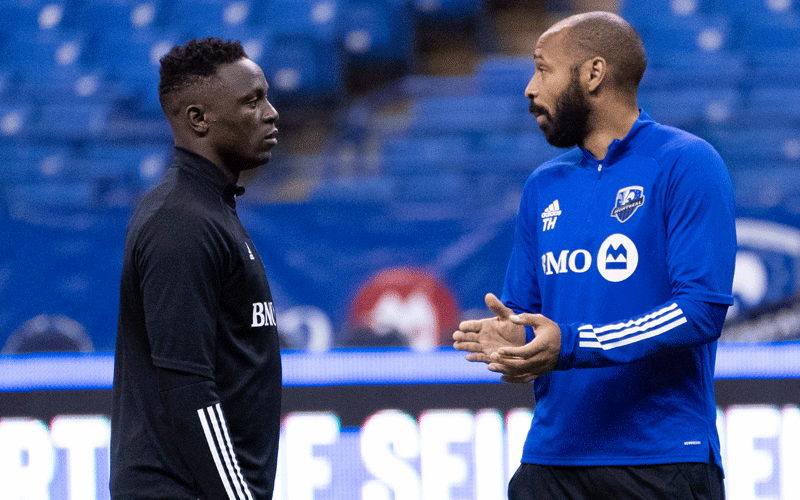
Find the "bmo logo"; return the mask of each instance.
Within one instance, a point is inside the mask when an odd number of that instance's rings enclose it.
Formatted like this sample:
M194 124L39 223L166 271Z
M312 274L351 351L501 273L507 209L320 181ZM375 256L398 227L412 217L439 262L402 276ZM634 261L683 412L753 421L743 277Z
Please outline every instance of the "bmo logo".
M359 340L366 345L399 345L411 347L417 350L428 350L440 345L450 345L452 333L457 326L461 316L461 311L446 286L435 276L423 269L408 267L396 267L383 270L371 277L359 290L350 307L350 345L359 345Z
M630 277L638 266L638 251L635 245L627 236L618 233L609 236L601 245L596 256L597 269L603 278L611 282L620 282ZM567 273L584 273L592 267L593 257L589 251L584 249L571 250L563 250L557 255L553 252L547 252L541 256L544 274L549 275Z

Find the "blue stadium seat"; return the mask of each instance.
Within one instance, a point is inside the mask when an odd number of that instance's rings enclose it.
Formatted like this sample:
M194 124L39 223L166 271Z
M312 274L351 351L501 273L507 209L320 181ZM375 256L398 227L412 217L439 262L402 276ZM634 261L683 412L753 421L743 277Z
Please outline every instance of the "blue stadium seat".
M767 14L756 17L748 17L746 21L742 23L742 28L739 34L739 42L741 49L750 52L756 52L764 50L785 49L800 49L800 14L793 12Z
M413 0L414 9L418 16L428 18L440 22L444 22L474 18L478 17L483 11L483 4L482 0Z
M750 75L749 79L751 83L762 82L770 82L773 84L778 84L789 85L798 83L796 73L787 69L793 67L800 59L800 47L790 48L765 48L761 50L751 51L748 55L751 66Z
M109 32L114 32L129 35L140 30L147 30L163 26L165 22L165 3L161 0L84 0L79 12L79 23L82 28L90 31L99 38L107 36Z
M270 87L270 93L272 104L334 102L340 98L342 86L341 57L336 44L317 39L311 36L276 34L270 44L269 53L261 64Z
M516 96L476 94L478 95L448 96L418 99L412 102L410 112L412 134L424 134L442 132L461 132L488 133L498 130L514 131L523 130L530 126L529 104L522 93Z
M786 15L790 16L795 15L798 6L790 0L786 1L764 0L712 0L712 9L719 12L724 12L733 17L736 22L743 26L755 21L774 19Z
M87 62L87 53L90 42L88 35L80 31L44 30L34 30L32 31L16 31L13 38L3 43L2 56L4 62L12 67L19 78L28 83L35 84L49 83L65 74L78 72Z
M715 11L713 4L714 0L649 0L645 2L638 0L622 0L620 4L620 15L627 20L643 35L647 33L648 29L668 19L684 17L690 17Z
M60 102L41 105L38 110L37 119L28 129L31 136L42 140L88 140L97 138L103 135L111 112L110 104L102 102Z
M350 63L359 66L374 63L401 63L406 69L410 69L414 59L414 21L411 7L404 0L345 0L343 18L343 44Z
M18 102L5 102L0 105L0 137L4 137L14 139L27 136L29 127L36 119L35 108L33 104L25 99L18 99Z
M800 127L789 128L776 124L767 124L760 126L748 126L733 128L722 128L713 130L708 134L708 139L726 161L731 169L743 167L773 164L791 165L796 169L800 164Z
M748 80L752 78L752 69L747 57L738 50L718 50L712 52L697 50L663 53L649 62L640 86L641 89L650 90L694 87L703 88L742 86Z
M54 180L66 180L75 177L78 173L74 167L74 148L68 145L64 145L47 142L43 143L17 140L13 141L0 142L0 162L4 166L0 171L0 182L9 183L25 183L48 182Z
M532 57L506 56L491 56L479 61L475 71L479 92L486 94L493 94L497 93L518 96L524 96L524 92L535 71L535 67Z
M742 95L737 87L704 88L688 87L664 90L656 89L640 90L638 98L639 105L654 119L665 124L683 128L701 127L710 124L721 124L728 123L737 117L742 108Z
M160 142L154 141L149 143L139 144L94 142L78 153L78 159L85 174L95 178L114 178L127 179L144 187L157 181L171 162L173 151L172 144L166 141Z
M758 117L758 119L768 123L780 123L790 128L800 128L800 82L796 81L791 84L781 84L765 83L752 88L747 97L747 103L743 111L746 117Z
M133 33L111 32L99 40L92 55L91 66L105 72L110 80L122 87L121 92L129 96L139 96L140 111L147 116L156 116L160 118L162 114L158 100L158 91L160 60L173 46L187 40L185 35L173 31L152 28L139 30Z
M11 0L0 2L0 33L9 33L19 31L32 31L36 30L47 31L59 30L66 27L74 27L78 19L78 0Z
M564 153L564 149L556 148L548 143L532 118L530 131L519 133L510 133L500 130L487 136L480 146L478 152L478 161L473 169L487 171L505 173L515 172L530 173L541 164Z
M452 134L424 135L410 137L406 136L384 140L382 148L383 172L390 175L424 174L432 171L456 173L461 171L472 162L472 143L466 134Z
M337 41L341 33L341 24L343 12L346 8L340 0L262 0L256 15L259 21L263 21L267 25L278 35L301 35L308 36L329 42Z
M178 0L169 8L168 25L188 33L193 38L200 38L210 36L220 37L222 30L229 32L239 27L250 26L253 15L253 2L245 0Z
M649 59L655 61L674 52L686 52L697 51L714 52L729 49L733 46L731 34L731 21L727 16L715 14L711 15L701 14L680 16L672 16L659 19L643 31L641 34Z

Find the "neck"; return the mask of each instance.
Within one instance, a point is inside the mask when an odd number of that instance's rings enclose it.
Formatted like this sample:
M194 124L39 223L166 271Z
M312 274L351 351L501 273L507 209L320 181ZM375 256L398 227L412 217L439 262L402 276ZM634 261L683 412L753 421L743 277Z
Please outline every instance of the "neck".
M235 184L239 181L239 172L225 167L223 162L219 155L209 148L205 147L205 144L201 142L181 141L176 136L175 145L181 147L205 158L214 164L224 175L228 182Z
M583 146L599 160L604 159L612 142L616 139L620 140L627 136L640 114L635 102L631 105L622 106L619 102L607 108L595 110L594 125L584 141Z

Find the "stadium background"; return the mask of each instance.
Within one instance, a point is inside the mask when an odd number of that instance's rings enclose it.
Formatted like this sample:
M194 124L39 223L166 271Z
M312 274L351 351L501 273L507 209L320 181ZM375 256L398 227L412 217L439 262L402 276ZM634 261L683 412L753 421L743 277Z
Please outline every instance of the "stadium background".
M478 436L499 432L511 465L515 416L531 402L525 389L500 385L447 348L451 331L460 318L484 316L483 294L500 291L522 184L534 167L558 152L545 142L528 112L523 90L533 71L531 53L540 31L569 13L600 8L620 12L641 32L650 64L640 90L640 105L657 120L684 128L710 140L728 164L736 189L739 248L732 309L721 341L718 392L723 435L728 435L729 498L800 498L800 484L788 471L800 469L800 301L800 74L800 4L791 0L514 1L510 0L3 0L0 7L0 399L0 483L14 485L16 498L104 498L104 432L125 225L138 196L156 181L170 161L171 138L157 101L158 58L173 45L201 35L238 39L266 72L273 103L281 114L279 143L269 165L244 179L248 191L237 208L262 257L273 291L286 359L287 430L332 429L316 445L288 443L283 449L308 451L283 468L281 498L354 498L353 490L368 498L496 498L510 465L490 479L477 479ZM391 428L406 428L420 440L420 449L404 452L396 444L389 458L414 464L404 482L381 474L382 458L364 458L367 422L380 424L387 409ZM439 455L425 455L425 436L437 436L436 425L462 430ZM292 479L292 463L320 466L319 479L303 484ZM84 431L89 452L62 436L71 424ZM39 470L30 444L40 438L45 459ZM30 354L42 350L80 354Z

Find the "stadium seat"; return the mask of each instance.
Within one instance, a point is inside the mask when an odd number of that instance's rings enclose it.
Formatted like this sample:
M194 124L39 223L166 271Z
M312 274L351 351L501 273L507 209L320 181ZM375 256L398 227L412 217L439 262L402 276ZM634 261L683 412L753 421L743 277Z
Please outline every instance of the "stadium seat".
M382 146L383 170L386 174L398 176L422 174L434 171L456 173L461 171L472 161L472 144L466 134L451 134L423 135L411 137L405 136L397 138L386 139Z
M341 0L262 0L257 11L257 21L262 22L271 28L276 35L301 35L308 36L331 43L337 41L341 34L341 24L344 6Z
M641 108L657 121L677 127L697 129L708 124L720 124L727 123L734 119L742 109L742 97L738 87L700 88L688 86L683 88L662 90L656 89L643 90L639 92L638 101Z
M411 7L404 0L345 0L343 7L343 44L349 63L358 67L371 64L400 63L406 70L410 70L414 57L414 25Z
M37 118L28 129L31 137L43 140L88 140L99 137L103 134L112 109L108 103L98 102L85 103L81 102L60 102L44 104L40 106L37 114Z
M644 36L651 27L671 18L690 17L715 11L713 7L713 0L650 0L646 2L635 0L623 0L620 4L620 15L627 20Z
M788 48L768 48L766 47L761 50L751 51L747 55L752 66L749 77L750 83L765 82L769 82L773 84L791 85L797 83L797 77L795 72L790 69L794 67L800 59L800 47Z
M158 26L163 26L165 14L164 3L160 0L85 0L80 9L79 20L83 29L92 30L95 35L102 38L109 30L111 26L115 32L130 34L139 30L146 30Z
M261 64L270 87L271 100L275 105L286 104L333 102L340 98L342 85L341 58L337 45L311 36L276 34L271 42L268 56L264 58Z
M486 94L506 94L514 96L524 96L524 92L535 71L535 67L532 57L504 56L490 56L481 60L478 64L475 71L479 92Z
M469 19L478 17L482 12L483 3L482 0L413 0L414 8L417 16L427 18L442 23L457 20Z
M497 130L518 131L529 126L529 104L522 93L516 96L476 94L472 95L423 98L413 101L410 111L411 123L411 131L416 134L426 134L440 132L458 132L489 133Z
M793 165L795 168L800 165L800 127L788 128L775 123L771 124L767 122L763 125L713 129L708 136L709 141L726 161L732 170L740 166L746 166L776 164Z
M35 108L33 104L25 99L20 99L16 102L0 103L0 137L7 138L17 138L27 136L29 126L36 118Z
M739 51L733 50L719 50L710 52L698 50L662 53L650 60L639 88L645 91L652 90L696 87L701 88L730 87L741 86L752 76L747 57Z
M44 31L57 31L64 28L74 27L78 20L78 11L77 4L80 0L7 0L0 3L0 33L9 33L21 31L27 32L39 30Z
M800 128L800 82L796 81L792 84L785 84L781 85L768 83L755 86L751 89L747 97L747 104L744 109L744 115L750 117L758 117L758 119L768 123L777 123L782 124L789 128Z
M220 37L222 31L230 32L239 27L244 27L251 24L253 9L252 2L245 0L177 0L168 11L169 13L168 25L177 30L181 30L187 33L192 37L202 38L208 36Z
M77 73L87 61L87 48L91 41L86 33L79 31L41 30L17 31L14 37L3 44L2 57L6 64L14 68L16 76L24 82L32 84L40 84L49 83L60 78L64 74Z
M793 12L771 13L756 17L748 17L746 22L742 22L742 28L739 34L739 42L742 50L752 53L764 50L785 49L800 49L800 14Z
M77 173L74 168L74 148L69 145L57 144L46 142L42 143L38 142L16 140L0 142L0 162L4 166L0 171L0 182L9 183L25 183L46 182L54 180L64 180L74 177Z
M726 16L722 15L692 14L693 15L670 16L659 19L644 30L641 34L649 59L655 61L674 52L681 52L702 51L711 53L729 49L733 46L731 34L731 20Z
M159 142L154 140L148 143L139 144L94 142L76 153L77 160L81 166L81 170L88 176L92 178L109 178L126 179L139 184L143 187L150 185L159 179L171 162L173 151L172 145L167 140Z

